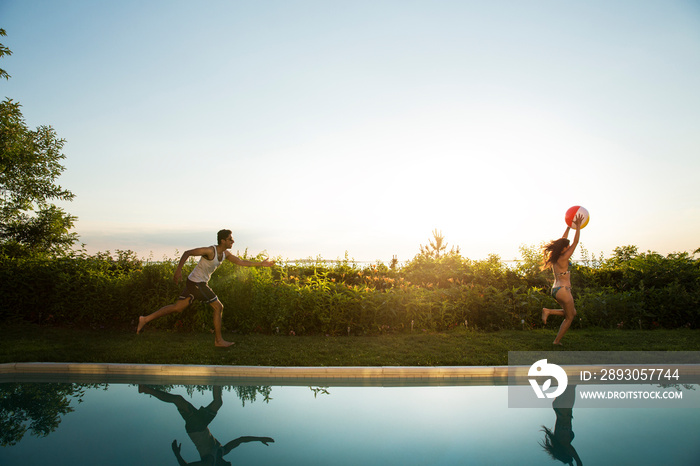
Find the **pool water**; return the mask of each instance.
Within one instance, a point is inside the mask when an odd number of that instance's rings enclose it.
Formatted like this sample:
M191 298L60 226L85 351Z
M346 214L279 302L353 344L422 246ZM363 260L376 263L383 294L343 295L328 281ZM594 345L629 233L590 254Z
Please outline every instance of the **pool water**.
M555 429L556 415L552 409L508 409L508 386L403 386L167 385L141 385L129 383L11 383L0 383L0 465L178 465L176 450L185 463L212 464L300 465L491 465L517 464L522 465L560 464L543 451L544 427ZM571 428L575 435L570 444L583 464L700 465L700 411L696 409L577 409L573 406ZM213 461L218 450L227 463Z

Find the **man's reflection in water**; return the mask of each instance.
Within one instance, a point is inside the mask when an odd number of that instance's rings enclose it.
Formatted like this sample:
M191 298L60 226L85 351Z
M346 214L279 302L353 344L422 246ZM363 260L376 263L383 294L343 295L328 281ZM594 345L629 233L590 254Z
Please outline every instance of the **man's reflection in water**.
M208 428L222 406L222 386L213 386L213 400L208 406L197 409L181 396L172 394L144 385L139 385L139 393L144 393L153 396L162 401L174 404L185 422L186 431L199 453L201 460L196 462L188 463L183 459L180 453L181 446L174 440L172 446L173 451L180 465L205 465L209 466L220 465L231 465L231 463L223 459L230 451L243 443L258 441L266 445L270 442L274 442L273 438L265 437L244 436L233 440L222 446L220 442L212 435Z
M573 409L576 387L575 385L568 385L564 393L553 401L553 408L556 415L555 427L553 431L542 425L545 435L544 442L540 444L549 455L554 459L570 465L575 461L577 466L581 466L582 463L575 449L571 444L574 438L574 433L572 429Z

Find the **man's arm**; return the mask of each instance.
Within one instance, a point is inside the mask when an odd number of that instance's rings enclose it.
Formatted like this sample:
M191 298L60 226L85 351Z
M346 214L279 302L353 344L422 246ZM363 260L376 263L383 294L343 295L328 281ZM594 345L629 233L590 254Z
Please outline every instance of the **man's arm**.
M182 269L184 265L190 257L195 256L206 256L209 258L211 255L212 247L199 247L201 248L196 248L185 251L182 255L178 265L174 274L174 280L176 283L180 281L181 277Z
M181 444L177 444L177 440L174 440L172 444L172 449L180 466L185 466L189 464L182 458L180 451L181 449Z
M242 259L232 254L227 251L226 254L226 260L227 260L237 265L247 267L270 267L274 265L276 261L270 261L268 258L261 262L254 262Z
M243 443L258 441L262 443L267 446L269 446L268 443L274 443L274 439L267 437L242 436L229 442L223 446L223 455L227 455L230 451L238 446Z

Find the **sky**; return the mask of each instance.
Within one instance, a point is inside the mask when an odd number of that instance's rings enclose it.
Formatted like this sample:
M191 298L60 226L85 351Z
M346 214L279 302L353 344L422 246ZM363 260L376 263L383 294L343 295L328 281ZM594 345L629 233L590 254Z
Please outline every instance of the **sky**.
M71 203L59 204L78 219L74 228L88 252L131 249L143 258L176 258L186 249L214 244L218 229L233 229L234 253L265 254L285 260L313 258L382 262L411 260L438 230L469 259L480 260L494 254L507 261L520 258L520 246L534 247L563 235L565 210L578 204L590 211L590 222L581 232L581 245L593 255L609 257L616 247L630 245L664 254L695 251L700 245L700 2L694 0L553 1L387 0L182 1L0 0L0 27L8 33L0 41L12 51L0 64L12 77L0 83L0 97L18 101L29 128L50 124L65 141L61 185L77 195Z

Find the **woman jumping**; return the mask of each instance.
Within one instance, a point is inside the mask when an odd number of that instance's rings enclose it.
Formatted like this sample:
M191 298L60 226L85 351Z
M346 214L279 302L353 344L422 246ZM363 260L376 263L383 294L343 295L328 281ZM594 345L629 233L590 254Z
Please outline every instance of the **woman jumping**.
M561 340L571 325L576 314L571 288L570 273L568 269L569 261L579 241L581 225L584 217L579 214L573 221L576 233L572 244L567 238L571 227L567 227L562 238L552 241L543 248L544 254L543 270L551 267L554 274L554 283L551 292L552 296L564 309L554 309L542 308L542 320L546 324L549 315L560 315L564 317L558 333L553 343L561 346Z

